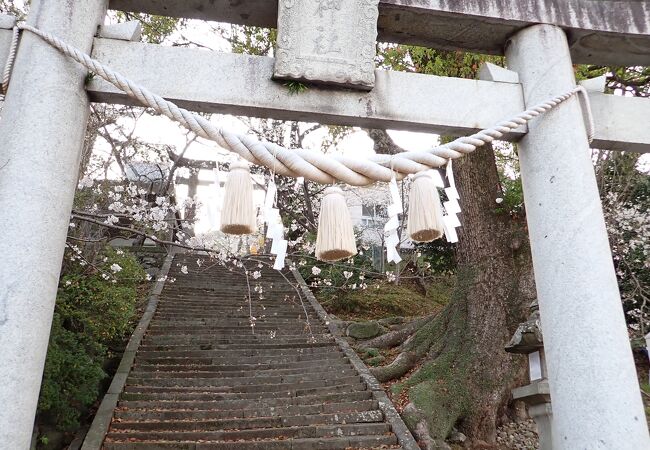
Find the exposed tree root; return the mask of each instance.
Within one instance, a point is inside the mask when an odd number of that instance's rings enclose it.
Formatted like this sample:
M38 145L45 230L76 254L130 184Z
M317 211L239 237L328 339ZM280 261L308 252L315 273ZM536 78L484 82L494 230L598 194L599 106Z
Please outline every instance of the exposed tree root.
M415 353L411 352L402 352L389 364L384 366L372 368L370 370L375 377L381 382L384 382L399 378L405 374L415 366L419 359Z
M358 348L392 348L403 344L407 338L413 334L425 324L433 319L436 315L432 315L414 320L393 331L386 333L374 338L360 343Z

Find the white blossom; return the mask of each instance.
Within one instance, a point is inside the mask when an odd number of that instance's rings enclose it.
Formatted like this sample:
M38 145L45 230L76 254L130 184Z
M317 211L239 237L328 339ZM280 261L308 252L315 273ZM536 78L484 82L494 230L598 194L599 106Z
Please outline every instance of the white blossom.
M89 188L93 186L94 182L91 178L87 177L85 177L81 180L79 181L78 186L79 189L85 188Z

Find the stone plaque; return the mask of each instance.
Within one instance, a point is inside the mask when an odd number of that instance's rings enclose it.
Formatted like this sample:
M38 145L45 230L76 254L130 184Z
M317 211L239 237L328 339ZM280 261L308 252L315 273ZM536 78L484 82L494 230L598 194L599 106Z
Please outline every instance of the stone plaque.
M377 31L378 7L379 0L280 0L278 14L278 32L274 78L280 79L301 80L326 84L334 84L368 90L373 88L375 79L374 75Z

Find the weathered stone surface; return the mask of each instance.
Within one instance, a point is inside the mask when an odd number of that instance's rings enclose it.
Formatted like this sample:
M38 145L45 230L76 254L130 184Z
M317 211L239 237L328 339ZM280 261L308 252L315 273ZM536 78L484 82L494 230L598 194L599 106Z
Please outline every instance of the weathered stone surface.
M16 20L14 16L10 15L0 14L0 29L10 29L14 27L16 23Z
M202 50L102 39L95 39L92 56L154 92L190 110L331 124L427 132L458 136L475 132L521 112L524 107L521 86L511 83L481 81L390 71L376 71L376 86L371 92L336 90L314 87L293 96L282 83L272 81L273 58L211 52ZM650 129L645 118L650 116L650 103L645 99L592 93L590 97L596 126L593 148L622 150L650 152ZM133 100L98 77L94 77L87 87L92 100L122 104L134 104ZM10 38L11 31L0 30L0 56L6 53L5 40ZM504 139L516 141L527 131L523 126Z
M559 25L568 32L574 62L619 65L650 65L650 2L642 1L546 0L527 0L522 8L522 2L505 0L380 0L378 26L379 40L456 50L466 50L484 53L503 54L507 39L517 31L534 24L544 23ZM277 2L266 0L242 0L235 2L228 0L110 0L111 8L182 17L187 17L269 27L276 27Z
M519 77L517 73L513 71L504 68L488 62L484 62L481 66L479 73L479 79L483 80L492 81L514 83L519 83Z
M202 50L102 39L96 39L92 56L154 92L191 110L224 114L244 115L339 125L351 125L374 128L404 129L460 135L493 125L508 116L517 114L524 109L521 87L509 83L499 83L390 71L376 71L376 87L370 92L323 88L315 86L297 94L291 94L282 83L271 80L274 62L273 58L211 52ZM95 76L87 88L93 100L114 103L133 103L126 95Z
M103 25L101 26L99 32L99 36L104 38L115 39L130 41L139 41L142 33L141 24L139 21L131 21L122 23Z
M278 33L274 77L280 79L303 80L328 84L335 84L364 89L371 89L374 85L374 62L377 31L376 27L378 14L377 4L379 0L358 0L354 2L339 0L280 0L278 15Z
M370 321L366 322L356 322L349 325L346 332L347 336L357 339L369 339L375 337L381 333L381 327L378 322L374 321Z
M2 61L2 66L4 66L4 63L7 59L9 52L11 42L12 38L12 30L7 30L0 28L0 61Z
M506 352L528 354L543 348L543 337L540 322L539 311L534 311L526 322L520 323L510 341L505 348Z

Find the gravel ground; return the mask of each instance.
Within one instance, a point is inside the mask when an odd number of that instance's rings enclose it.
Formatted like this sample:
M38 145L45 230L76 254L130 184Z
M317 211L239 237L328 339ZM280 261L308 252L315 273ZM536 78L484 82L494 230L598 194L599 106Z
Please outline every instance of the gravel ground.
M505 424L497 429L497 443L501 449L516 450L535 450L539 448L538 437L536 426L533 419L520 422L513 422Z

